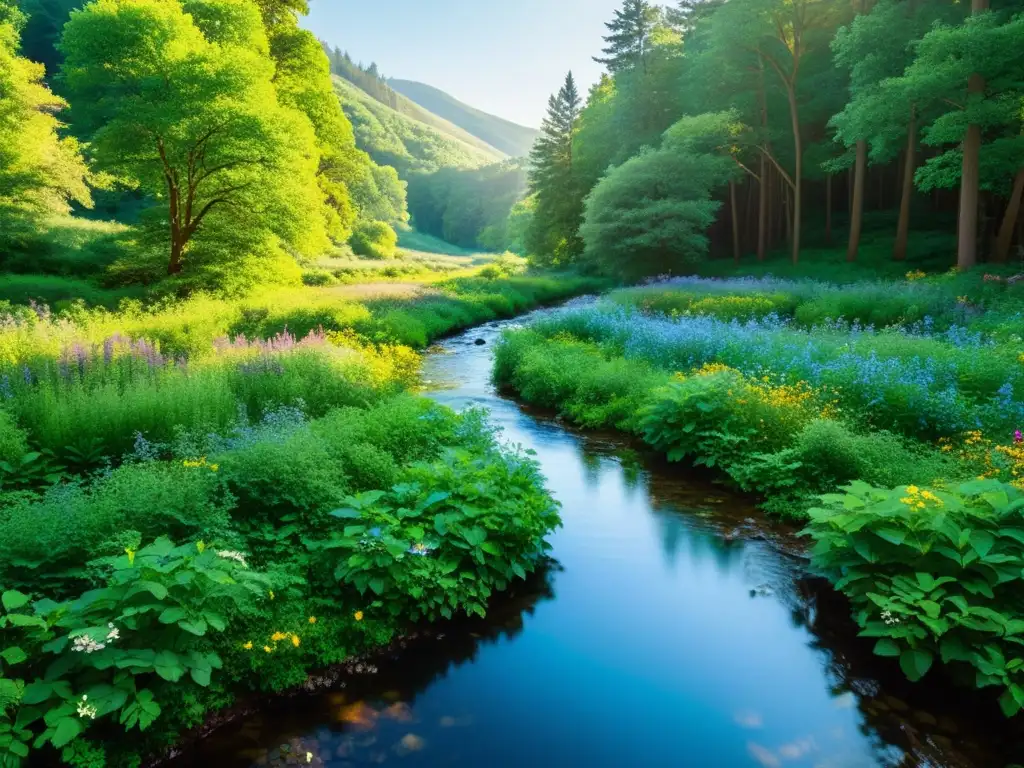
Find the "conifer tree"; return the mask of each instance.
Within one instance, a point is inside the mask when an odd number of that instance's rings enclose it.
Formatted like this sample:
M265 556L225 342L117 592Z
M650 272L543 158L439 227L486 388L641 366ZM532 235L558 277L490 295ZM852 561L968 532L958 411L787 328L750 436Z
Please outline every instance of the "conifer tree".
M651 35L660 18L660 10L644 0L625 0L622 9L616 11L613 20L606 24L610 34L603 38L607 45L603 50L604 57L595 57L595 61L604 65L613 73L636 68L646 71Z
M555 262L569 261L580 250L577 232L581 215L581 210L575 188L575 178L573 164L573 142L582 103L571 71L559 92L549 98L548 111L541 128L541 135L535 143L530 155L529 187L531 194L536 194L537 201L531 236L531 252L539 254L552 254Z

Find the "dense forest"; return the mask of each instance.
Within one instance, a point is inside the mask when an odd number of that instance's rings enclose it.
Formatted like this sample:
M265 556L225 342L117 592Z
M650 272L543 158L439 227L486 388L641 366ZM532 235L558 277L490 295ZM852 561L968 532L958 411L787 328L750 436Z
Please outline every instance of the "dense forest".
M844 247L851 262L859 258L864 227L883 227L889 234L891 259L902 260L918 245L909 236L911 229L939 231L949 236L921 240L963 269L981 261L1006 262L1023 242L1018 214L1024 187L1020 72L1024 61L1024 20L1019 3L976 0L971 4L914 0L847 3L836 0L687 0L666 9L641 0L627 0L607 24L606 46L597 58L608 70L584 100L570 74L560 92L552 96L541 140L533 147L527 249L541 263L578 264L627 275L682 271L709 254L762 258L775 249L786 249L795 264L807 248Z

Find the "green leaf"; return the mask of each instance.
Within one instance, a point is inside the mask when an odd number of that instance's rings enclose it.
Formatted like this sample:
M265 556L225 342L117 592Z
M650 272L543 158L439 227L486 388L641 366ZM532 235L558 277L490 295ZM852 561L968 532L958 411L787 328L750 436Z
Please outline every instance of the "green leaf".
M901 650L898 644L892 638L883 638L878 640L874 648L874 653L879 656L892 657L900 656Z
M27 655L20 647L14 646L0 651L0 655L9 665L16 665L25 661L28 657Z
M76 717L63 717L56 725L53 736L51 738L51 742L55 748L61 748L67 745L81 734L82 730L82 722L80 718Z
M132 585L125 594L124 600L142 592L149 592L152 596L158 600L162 600L166 598L168 594L167 588L162 584L153 581L143 580Z
M203 618L216 632L223 632L226 628L226 619L221 615L213 612L205 611L203 614Z
M448 499L451 495L450 493L441 491L436 491L432 493L425 499L420 507L421 511L426 510L440 502Z
M973 550L977 553L979 557L984 557L991 551L995 544L996 540L993 534L986 531L976 530L971 532L970 539L970 544Z
M376 594L379 595L383 594L385 590L385 582L383 578L379 577L375 577L370 579L368 583L369 588Z
M343 508L334 510L329 513L333 517L341 519L359 519L362 515L361 510L350 508Z
M13 590L4 592L0 598L0 602L2 602L4 609L9 612L19 609L28 604L30 598L22 593Z
M179 660L178 656L174 653L169 651L161 651L156 656L154 663L154 668L157 674L162 678L171 682L176 682L181 679L185 671Z
M197 636L205 636L207 629L207 623L201 619L196 621L179 621L177 626L183 630Z
M918 681L928 672L933 662L933 656L930 652L918 649L907 649L902 652L900 656L900 665L908 679L914 682Z
M173 624L177 623L186 616L186 611L180 607L175 606L166 608L160 615L159 618L160 623L167 624Z
M907 534L907 530L887 527L880 527L874 531L879 537L895 545L901 545L905 542Z
M487 538L487 531L479 527L475 527L468 530L463 533L463 537L471 546L480 546Z
M211 673L210 669L192 668L190 674L194 682L203 687L209 687L211 680Z

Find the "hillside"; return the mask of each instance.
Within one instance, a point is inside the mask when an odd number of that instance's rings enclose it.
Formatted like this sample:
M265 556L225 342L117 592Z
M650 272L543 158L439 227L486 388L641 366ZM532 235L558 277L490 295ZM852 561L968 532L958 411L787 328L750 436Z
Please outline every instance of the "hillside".
M441 90L419 82L390 78L387 83L392 89L428 111L452 123L481 140L513 157L523 157L527 155L539 133L536 129L526 127L482 111L463 103Z
M354 62L348 55L336 48L331 48L327 43L321 42L329 59L332 73L354 85L361 91L383 105L400 114L431 127L449 137L489 154L502 158L503 153L472 133L437 115L391 88L376 70L376 65L365 68Z

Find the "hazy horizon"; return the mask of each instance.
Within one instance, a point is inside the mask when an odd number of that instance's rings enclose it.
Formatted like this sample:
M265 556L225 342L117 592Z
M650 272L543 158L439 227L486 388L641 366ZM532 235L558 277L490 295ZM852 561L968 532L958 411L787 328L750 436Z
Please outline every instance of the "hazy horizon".
M552 7L546 0L523 0L513 6L483 3L478 0L438 0L429 4L418 0L381 0L369 6L326 0L312 0L310 14L302 24L331 45L348 51L353 59L366 65L376 62L383 76L418 81L442 90L470 106L526 126L538 128L546 110L548 96L559 88L567 71L572 70L584 95L599 79L603 67L591 59L600 53L605 25L620 4L619 0L563 0Z

